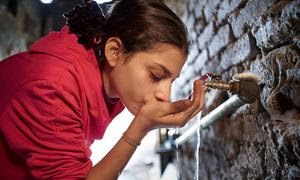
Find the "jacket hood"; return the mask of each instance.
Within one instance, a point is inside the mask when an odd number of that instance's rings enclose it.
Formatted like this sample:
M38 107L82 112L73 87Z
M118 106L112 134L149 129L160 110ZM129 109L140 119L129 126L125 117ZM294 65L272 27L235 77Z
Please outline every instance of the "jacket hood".
M101 70L98 65L96 57L93 49L86 50L84 46L78 43L78 39L75 34L71 33L68 26L64 26L59 32L51 32L46 36L42 38L30 47L29 53L40 53L49 55L60 59L67 62L73 63L77 61L87 61L91 63L95 68L87 70L85 65L83 70L78 70L80 77L84 77L84 81L82 83L85 88L85 95L90 106L89 110L90 120L92 121L90 129L90 133L91 137L98 139L102 138L103 135L106 128L113 118L121 112L124 108L124 107L120 99L119 99L113 104L110 113L106 104L104 90L103 90ZM83 63L75 63L78 64L88 64L85 62Z
M93 49L86 50L84 46L83 45L78 43L78 39L75 34L74 34L69 31L69 28L66 24L60 31L56 32L51 32L46 36L42 38L38 41L33 44L29 49L31 54L32 53L43 53L51 55L63 60L70 61L75 58L77 57L80 59L84 59L88 61L89 61L96 66L98 66L97 60L94 52Z

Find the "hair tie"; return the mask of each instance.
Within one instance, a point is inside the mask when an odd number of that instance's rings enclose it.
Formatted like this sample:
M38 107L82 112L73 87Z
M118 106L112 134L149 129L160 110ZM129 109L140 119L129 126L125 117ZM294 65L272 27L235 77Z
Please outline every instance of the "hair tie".
M102 39L99 37L95 37L93 40L95 44L100 44Z

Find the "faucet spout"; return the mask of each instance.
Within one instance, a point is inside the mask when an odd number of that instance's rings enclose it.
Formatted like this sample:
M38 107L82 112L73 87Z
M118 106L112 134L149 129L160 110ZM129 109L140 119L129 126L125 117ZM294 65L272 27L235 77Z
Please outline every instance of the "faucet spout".
M219 80L220 81L212 81L204 82L204 85L209 88L216 89L223 91L228 91L232 93L233 94L237 94L239 91L239 82L237 81L233 81L227 82Z
M247 103L251 103L253 102L259 97L260 91L259 87L256 81L256 79L260 79L258 78L253 78L255 74L251 73L242 73L237 75L239 76L234 77L232 81L226 82L222 80L220 75L215 73L216 74L208 74L210 75L207 81L204 81L204 84L207 88L216 89L223 91L228 91L232 94L237 94L241 99Z

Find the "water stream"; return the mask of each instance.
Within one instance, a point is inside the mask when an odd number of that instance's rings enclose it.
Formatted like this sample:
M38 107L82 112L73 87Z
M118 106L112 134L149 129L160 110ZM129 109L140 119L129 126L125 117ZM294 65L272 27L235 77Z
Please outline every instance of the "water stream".
M195 156L196 160L195 165L195 169L194 180L199 180L199 152L201 140L200 133L200 124L201 116L201 112L194 118L197 118L197 144L195 152ZM180 169L179 154L179 148L177 144L176 146L176 155L175 153L176 158L176 162L177 176L177 180L180 180ZM179 128L176 128L175 130L175 134L178 134L179 132Z
M194 180L199 180L199 157L200 141L201 141L200 134L200 124L201 116L201 112L197 115L196 119L197 117L197 144L195 154L196 160L195 171Z
M197 118L196 122L197 124L197 144L195 152L195 156L196 160L195 165L195 169L194 180L199 180L199 152L201 140L200 133L200 128L201 122L200 124L201 116L201 112L198 114L197 114L195 118ZM178 145L175 146L176 150L175 154L176 158L176 162L177 176L177 180L180 180L180 169L179 154L179 149ZM178 134L179 132L179 128L176 128L174 134Z
M176 166L177 170L177 180L180 180L180 169L179 154L179 148L177 144L176 146L176 156L175 154L176 158L176 164L177 168ZM176 134L180 133L179 132L179 128L176 128L175 133Z

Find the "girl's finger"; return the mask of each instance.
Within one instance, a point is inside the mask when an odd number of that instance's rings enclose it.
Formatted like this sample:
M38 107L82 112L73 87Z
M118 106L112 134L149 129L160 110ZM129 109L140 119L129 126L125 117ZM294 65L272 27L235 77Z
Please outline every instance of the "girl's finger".
M195 110L193 114L190 114L192 115L188 118L191 118L197 114L203 109L205 100L205 88L202 82L203 81L199 81L199 86L195 85L195 90L199 90L194 92L196 93L194 95L197 99L194 100L197 101L199 104L198 108Z
M176 124L180 126L182 126L182 124L184 124L194 115L200 111L201 101L203 97L202 93L203 89L199 80L198 80L194 82L194 88L193 99L190 106L182 111L176 114L168 115L164 117L163 116L163 121L167 124Z
M199 87L200 91L200 95L199 93L200 101L200 107L199 108L200 110L203 109L205 101L205 94L206 90L205 92L205 87L202 81L200 81L200 89Z
M189 100L181 100L171 103L163 103L160 110L162 112L161 116L164 116L170 114L175 114L183 111L188 108L191 104L192 102Z

